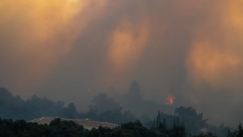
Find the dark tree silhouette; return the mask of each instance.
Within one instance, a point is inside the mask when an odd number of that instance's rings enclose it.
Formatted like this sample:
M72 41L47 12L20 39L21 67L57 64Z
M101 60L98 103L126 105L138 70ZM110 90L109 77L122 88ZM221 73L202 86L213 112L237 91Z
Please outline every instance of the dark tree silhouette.
M207 128L207 123L205 123L209 120L207 119L203 119L203 113L197 114L196 110L194 108L190 107L185 107L181 106L175 109L175 114L177 114L180 118L181 119L185 122L184 124L186 129L189 132L193 134L197 134L200 133L201 129L206 128Z

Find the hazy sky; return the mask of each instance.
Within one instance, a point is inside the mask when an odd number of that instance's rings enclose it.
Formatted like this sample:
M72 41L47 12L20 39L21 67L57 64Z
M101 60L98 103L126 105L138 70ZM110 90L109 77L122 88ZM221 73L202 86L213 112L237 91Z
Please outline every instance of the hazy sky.
M204 112L204 116L209 118L209 122L218 124L222 121L226 124L232 125L243 121L242 115L243 99L243 15L243 0L237 0L109 0L1 0L0 5L0 86L8 89L15 95L27 98L34 94L54 99L84 103L96 93L105 92L112 86L115 92L122 94L128 91L130 83L135 79L139 82L143 98L158 101L164 104L166 97L171 94L175 97L175 105L190 105L194 107L200 112Z

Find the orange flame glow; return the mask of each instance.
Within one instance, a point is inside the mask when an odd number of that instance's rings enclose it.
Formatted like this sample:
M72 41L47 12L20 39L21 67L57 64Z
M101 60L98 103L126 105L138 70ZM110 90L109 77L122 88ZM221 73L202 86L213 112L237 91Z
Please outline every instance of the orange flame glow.
M171 95L167 96L166 99L165 104L168 105L173 105L174 103L175 97Z

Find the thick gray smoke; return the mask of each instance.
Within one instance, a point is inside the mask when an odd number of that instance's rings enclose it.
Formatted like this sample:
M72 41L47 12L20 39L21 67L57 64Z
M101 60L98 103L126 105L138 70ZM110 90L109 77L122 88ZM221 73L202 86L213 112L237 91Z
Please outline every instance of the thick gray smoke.
M106 92L115 97L127 93L131 82L136 79L140 86L142 99L152 100L165 105L167 96L174 96L173 105L190 105L194 107L200 112L204 112L204 116L209 118L209 122L218 124L222 122L229 125L235 125L243 120L240 115L242 106L242 95L243 87L241 83L243 76L242 51L243 19L242 0L223 0L215 2L210 0L186 0L182 1L172 0L168 1L148 0L119 0L115 1L109 0L64 0L34 1L30 0L12 1L2 0L0 6L0 86L7 88L16 95L27 98L34 94L57 100L62 100L75 103L81 111L85 108L94 94Z

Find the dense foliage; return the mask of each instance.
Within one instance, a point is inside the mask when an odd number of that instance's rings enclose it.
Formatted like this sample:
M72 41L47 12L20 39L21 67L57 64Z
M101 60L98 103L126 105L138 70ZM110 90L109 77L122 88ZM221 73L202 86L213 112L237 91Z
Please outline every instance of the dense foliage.
M124 123L125 122L134 121L136 118L129 110L123 111L123 109L114 99L110 98L108 98L107 94L103 93L101 93L94 97L91 102L93 103L89 106L90 110L86 113L80 113L79 116L80 118L85 117L91 118L91 120L95 120L108 122L118 124Z
M121 106L113 100L107 97L107 95L102 95L98 96L93 99L93 105L87 113L81 113L77 112L76 107L72 102L66 108L63 101L54 102L44 97L44 98L37 97L36 94L29 99L25 101L18 96L14 97L8 90L4 88L0 88L0 117L8 119L14 119L12 120L23 119L27 121L42 117L60 117L73 119L77 118L79 119L83 119L87 117L95 120L119 124L126 122L135 120L135 116L129 111L123 111ZM111 107L108 109L104 109L100 113L96 108L102 108L101 105L106 106L110 105Z
M61 121L61 119L56 119L52 121L49 125L45 124L46 125L39 125L36 123L28 123L23 120L20 120L14 121L10 119L9 120L5 119L0 119L0 136L21 136L25 137L32 136L40 137L44 136L49 137L76 137L74 136L80 137L84 136L85 137L115 137L113 136L120 137L162 137L166 136L175 137L183 137L186 135L185 130L183 127L175 125L172 129L168 129L162 125L154 129L150 130L144 127L140 121L138 121L121 124L121 126L111 129L110 128L100 127L97 129L93 128L91 131L85 129L81 126L71 121Z
M165 124L161 123L157 126L153 128L149 129L143 126L141 122L137 120L134 122L130 122L122 124L115 128L109 128L103 127L95 128L88 130L84 128L76 123L72 121L64 121L59 118L52 121L49 125L45 124L44 125L35 123L28 123L23 120L18 120L14 121L11 119L0 119L0 136L3 137L34 137L32 136L39 137L188 137L218 137L212 133L201 133L197 135L193 135L187 134L185 129L183 125L179 125L175 124L169 129ZM237 131L233 132L229 132L227 137L243 137L243 132L241 124L240 124Z
M139 122L137 121L134 123L129 121L135 121L136 117L129 111L124 111L121 105L114 100L115 99L110 98L104 93L99 94L93 98L92 103L89 111L85 113L81 113L77 112L75 105L71 103L64 107L64 102L60 101L54 102L46 98L40 98L34 95L29 99L25 101L18 96L14 97L9 91L4 88L0 88L0 117L5 119L3 123L6 125L9 125L5 123L15 124L20 123L21 127L26 124L26 122L17 119L23 119L28 121L36 118L45 117L59 117L73 119L79 119L90 118L93 120L113 123L116 124L123 124L119 128L111 129L113 130L100 127L99 129L94 129L90 132L84 131L86 136L93 136L92 134L105 132L104 136L107 136L122 133L124 133L119 136L135 136L135 134L140 133L140 130L143 131L142 135L146 134L159 136L164 137L168 136L169 137L178 136L182 137L186 135L198 135L194 137L202 137L206 136L211 137L217 136L221 137L225 137L228 135L230 137L237 137L241 136L242 132L242 127L240 124L238 132L229 132L235 130L222 124L218 127L213 125L207 124L207 119L203 119L203 113L198 114L194 108L190 107L185 107L181 106L175 109L175 115L169 115L162 112L158 112L157 117L149 120L143 120L144 126ZM139 94L139 85L135 82L131 85L130 97L135 96L134 93ZM32 132L32 126L38 126L35 124L27 124L29 127L23 128L25 129L31 130L27 132ZM49 125L43 125L37 128L43 128L46 126L49 128L44 129L46 133L52 127L48 127ZM133 129L141 129L134 134ZM10 131L16 133L15 129L10 128ZM38 131L42 133L42 129L34 129ZM137 100L141 100L140 96ZM54 126L51 123L50 126ZM210 132L212 133L205 133Z
M36 123L27 123L26 121L22 120L13 121L12 119L6 120L8 119L0 119L0 136L3 137L16 137L14 136L23 137L79 137L84 135L87 130L83 128L83 126L77 124L71 121L61 121L60 119L56 119L52 121L49 125L45 124L43 125L39 125Z

